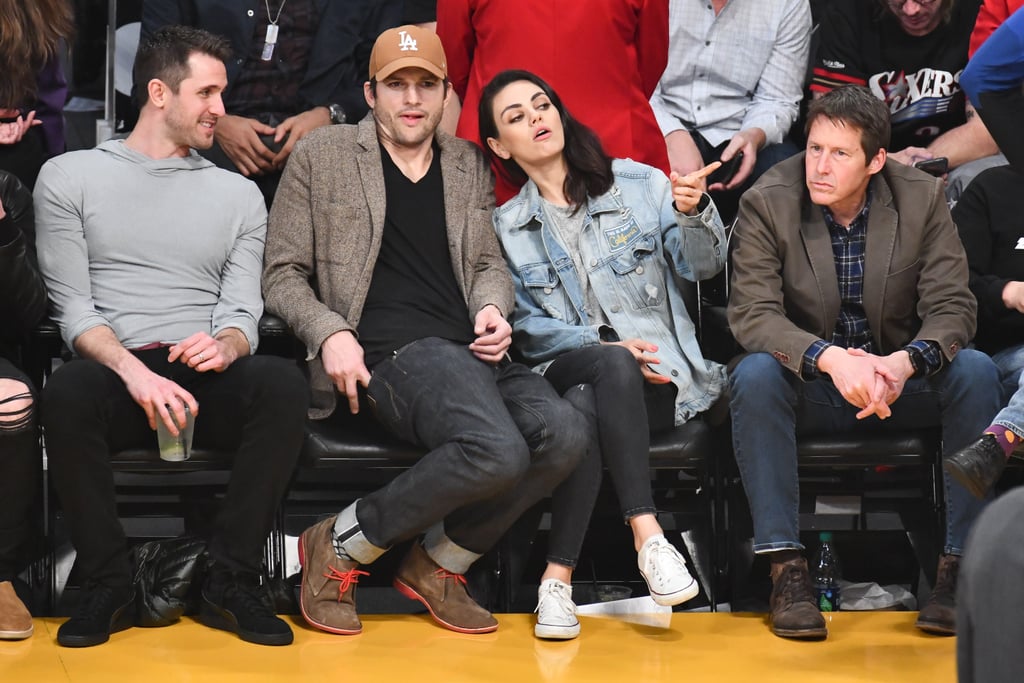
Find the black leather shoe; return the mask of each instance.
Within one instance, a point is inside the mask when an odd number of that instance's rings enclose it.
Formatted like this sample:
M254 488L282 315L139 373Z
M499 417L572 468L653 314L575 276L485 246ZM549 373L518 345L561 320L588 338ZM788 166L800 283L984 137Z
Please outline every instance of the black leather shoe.
M66 647L88 647L98 645L108 641L111 634L132 627L134 620L134 591L129 587L117 588L93 582L87 582L82 589L81 599L75 614L58 629L57 640L59 644Z
M944 460L944 467L947 472L979 499L983 498L998 480L1006 464L1007 458L994 435L986 433L969 445Z
M202 603L199 617L200 621L208 626L236 633L242 640L263 645L287 645L293 643L293 634L288 624L276 616L267 586L261 585L259 576L253 573L224 571L212 564L202 591Z

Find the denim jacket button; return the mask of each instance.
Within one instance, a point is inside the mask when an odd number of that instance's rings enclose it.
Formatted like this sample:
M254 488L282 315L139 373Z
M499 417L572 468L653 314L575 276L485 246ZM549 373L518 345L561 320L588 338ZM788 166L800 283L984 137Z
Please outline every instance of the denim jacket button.
M552 288L548 287L545 287L544 289L544 293L547 294L551 294L552 292Z
M638 275L643 274L644 270L643 266L638 266L635 271Z
M679 374L678 370L673 369L672 371L671 369L671 375L674 377L678 377L679 375Z
M616 304L611 307L611 312L615 313L619 313L621 311L621 307L617 304Z
M598 264L598 263L597 259L591 259L590 264L588 264L592 267L596 267Z

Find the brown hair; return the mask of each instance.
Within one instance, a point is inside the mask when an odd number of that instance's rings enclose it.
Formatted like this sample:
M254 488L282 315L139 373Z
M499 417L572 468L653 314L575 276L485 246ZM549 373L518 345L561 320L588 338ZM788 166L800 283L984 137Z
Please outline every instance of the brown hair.
M231 49L225 38L201 29L187 26L169 25L159 29L139 45L133 67L133 96L140 111L149 100L148 83L155 78L167 85L173 93L177 94L182 81L189 77L191 72L189 59L193 53L209 56L224 62L231 57Z
M835 89L810 102L806 118L805 134L809 132L815 120L822 116L835 123L839 123L859 129L862 147L868 164L880 149L888 147L891 135L890 113L884 102L877 98L867 87L850 85Z
M74 12L68 0L0 0L0 108L16 108L31 105L36 96L36 74L47 62L56 57L61 40L68 41L74 33Z

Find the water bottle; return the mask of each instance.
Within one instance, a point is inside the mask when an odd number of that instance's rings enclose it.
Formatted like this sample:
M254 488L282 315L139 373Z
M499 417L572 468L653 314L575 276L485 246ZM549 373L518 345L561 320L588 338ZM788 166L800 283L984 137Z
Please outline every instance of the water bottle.
M840 578L841 572L839 560L832 546L832 533L822 531L819 535L820 546L814 557L810 573L815 590L818 607L823 612L839 611L841 603L840 586Z

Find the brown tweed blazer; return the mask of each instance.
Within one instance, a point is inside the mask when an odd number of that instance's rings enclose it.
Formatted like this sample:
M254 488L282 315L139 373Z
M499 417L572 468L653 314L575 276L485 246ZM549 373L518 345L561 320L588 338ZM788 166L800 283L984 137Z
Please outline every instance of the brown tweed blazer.
M338 392L324 370L319 354L324 339L339 331L357 329L380 248L386 209L381 153L372 112L356 125L325 126L309 134L295 146L282 178L269 217L263 283L266 310L284 319L307 348L312 394L311 418L318 419L333 413ZM449 246L454 273L472 317L487 304L494 304L507 316L514 307L514 289L493 229L491 215L494 207L493 176L479 149L471 143L436 132L440 155Z
M820 208L812 204L805 186L804 153L773 166L741 199L734 239L732 286L728 309L729 324L738 342L749 352L767 352L792 371L800 375L803 355L815 339L831 340L841 303L830 235ZM879 355L888 355L916 339L936 341L948 362L971 339L975 331L976 302L968 287L968 269L964 250L946 204L941 180L892 160L872 180L873 196L868 218L863 285L863 305Z

